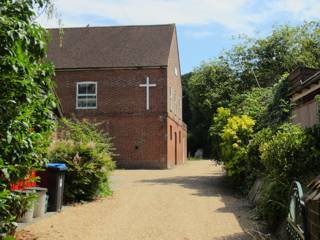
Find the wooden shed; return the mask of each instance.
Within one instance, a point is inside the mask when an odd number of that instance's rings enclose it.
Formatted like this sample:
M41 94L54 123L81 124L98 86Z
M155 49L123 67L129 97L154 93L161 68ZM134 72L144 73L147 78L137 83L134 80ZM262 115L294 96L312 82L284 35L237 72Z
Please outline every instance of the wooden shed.
M316 95L320 95L320 70L304 67L298 67L289 75L288 79L290 83L290 97L293 104L292 118L292 122L298 124L304 127L311 127L315 124L319 122L318 109L318 104L315 99Z

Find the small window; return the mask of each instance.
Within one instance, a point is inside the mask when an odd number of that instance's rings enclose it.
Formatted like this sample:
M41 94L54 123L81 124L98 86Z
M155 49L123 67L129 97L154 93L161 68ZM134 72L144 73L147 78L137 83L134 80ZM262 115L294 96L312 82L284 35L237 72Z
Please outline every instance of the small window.
M179 131L179 143L181 143L181 131Z
M178 76L178 70L176 66L175 69L175 75Z
M79 109L96 109L97 107L97 83L95 82L78 82L77 85L77 91L76 108Z
M170 124L170 140L172 140L172 126Z

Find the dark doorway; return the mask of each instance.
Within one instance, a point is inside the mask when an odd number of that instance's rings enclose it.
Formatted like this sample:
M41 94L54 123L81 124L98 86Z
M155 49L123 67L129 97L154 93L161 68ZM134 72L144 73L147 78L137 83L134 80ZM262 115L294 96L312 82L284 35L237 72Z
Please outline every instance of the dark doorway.
M177 134L175 131L174 136L174 147L175 161L175 165L177 165Z

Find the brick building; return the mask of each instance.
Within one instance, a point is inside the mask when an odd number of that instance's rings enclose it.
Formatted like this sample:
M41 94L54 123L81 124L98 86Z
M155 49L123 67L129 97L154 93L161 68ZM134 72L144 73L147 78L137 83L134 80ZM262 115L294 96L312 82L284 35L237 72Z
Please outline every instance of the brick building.
M185 161L187 154L187 137L186 126L182 119L182 93L179 56L175 24L170 25L136 26L104 27L64 28L63 34L59 34L59 29L50 29L51 39L49 46L48 57L56 65L56 91L61 103L63 114L68 117L73 117L101 123L101 127L113 137L113 142L116 148L116 159L118 167L131 168L170 168Z
M311 127L315 124L319 122L318 114L319 110L319 107L315 99L315 96L320 95L320 70L310 68L302 67L298 67L291 73L288 78L290 85L290 97L293 104L292 121L295 123L305 127Z

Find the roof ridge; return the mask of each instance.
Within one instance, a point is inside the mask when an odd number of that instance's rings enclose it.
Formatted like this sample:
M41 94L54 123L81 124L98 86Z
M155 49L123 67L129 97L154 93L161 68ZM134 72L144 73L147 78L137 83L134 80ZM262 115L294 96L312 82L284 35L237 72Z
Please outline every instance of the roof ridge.
M174 26L177 24L173 23L170 23L166 24L154 24L136 25L121 25L99 26L92 26L74 27L60 27L63 29L79 29L96 28L122 28L139 27L157 27L170 26ZM59 29L61 28L46 28L52 30Z

